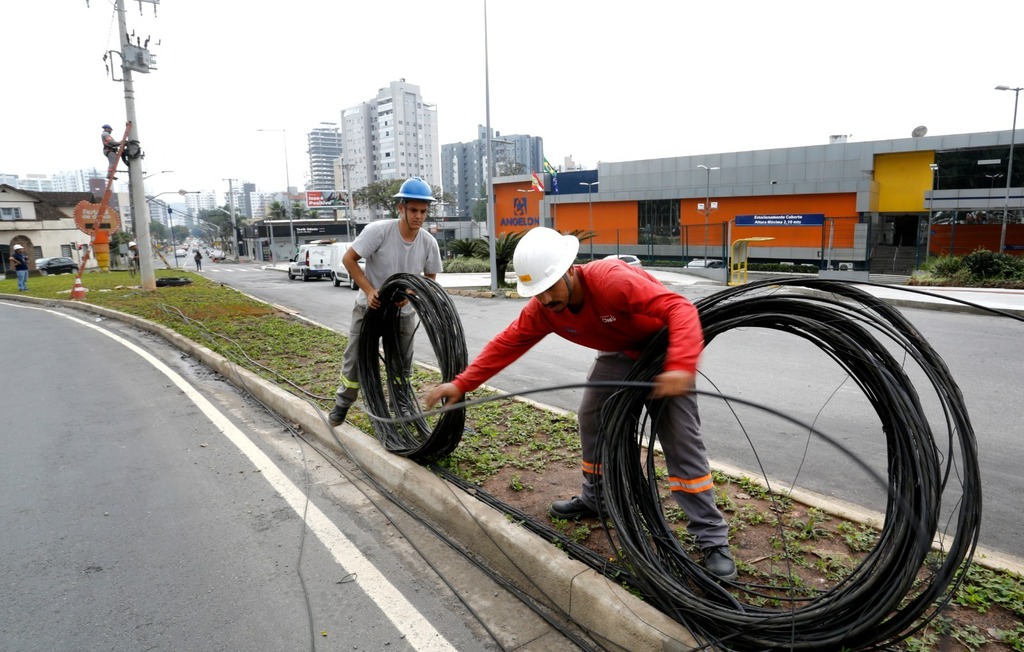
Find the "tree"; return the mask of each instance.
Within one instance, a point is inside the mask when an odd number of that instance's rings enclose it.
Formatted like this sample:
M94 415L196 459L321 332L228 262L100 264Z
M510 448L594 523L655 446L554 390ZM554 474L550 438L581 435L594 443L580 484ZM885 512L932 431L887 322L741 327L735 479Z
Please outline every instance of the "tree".
M374 209L383 209L388 211L389 217L398 218L398 200L393 196L401 190L404 179L394 179L374 182L358 190L353 193L354 203L362 203ZM439 186L431 186L432 197L441 202L450 203L454 202L454 194L443 192Z
M184 242L188 238L189 232L187 227L183 225L173 225L171 228L172 239L176 242Z
M287 211L284 205L279 201L274 200L268 207L268 217L271 219L283 219L287 217Z
M507 233L499 237L495 242L495 264L497 280L500 286L506 286L505 277L509 265L513 259L515 250L520 240L525 235L526 231ZM489 240L485 238L481 238L482 248L485 255L480 257L489 257L490 254L489 249L490 244Z
M373 209L385 209L391 218L398 218L397 201L393 196L399 192L403 179L392 179L373 182L366 186L357 190L353 194L355 201L364 204Z
M150 225L150 232L151 238L157 241L168 240L168 235L169 233L167 227L162 222L155 220L151 220Z
M469 239L471 238L452 240L448 242L448 250L455 256L485 258L489 258L489 253L487 249L487 241L479 238Z

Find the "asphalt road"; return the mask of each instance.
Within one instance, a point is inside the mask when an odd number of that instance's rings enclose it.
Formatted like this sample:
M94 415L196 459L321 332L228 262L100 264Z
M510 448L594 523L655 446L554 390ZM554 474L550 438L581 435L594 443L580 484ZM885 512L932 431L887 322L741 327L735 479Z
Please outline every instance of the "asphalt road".
M1021 374L1015 351L1019 351L1020 323L1008 319L930 310L904 309L904 314L922 332L945 361L962 390L977 437L984 494L982 545L1018 557L1024 557L1024 542L1019 535L1019 506L1024 498L1024 453L1022 449L1019 400ZM859 389L817 350L793 337L750 330L729 333L709 344L702 361L701 388L744 397L771 406L815 425L850 449L884 478L886 449L879 424ZM749 410L734 411L722 401L701 399L703 428L712 458L756 473L760 467L775 481L804 488L884 512L884 487L861 470L855 462L806 432ZM207 267L206 275L265 300L294 310L311 319L346 333L356 292L324 282L287 281L286 274L252 265ZM594 352L551 336L491 381L490 385L512 392L583 382ZM471 357L518 314L523 301L478 299L455 296ZM533 399L570 411L577 407L581 390L562 388L531 395ZM675 288L693 301L717 290L716 285L689 285ZM923 378L911 372L925 405L934 405ZM417 344L417 359L430 363L435 360L425 339ZM951 511L957 493L949 493L944 509ZM932 427L943 427L938 413Z
M460 650L512 649L529 640L535 650L568 649L568 642L433 535L361 483L359 472L349 467L344 474L294 437L279 421L224 380L157 338L117 322L81 313L0 301L0 348L6 379L0 425L0 649L5 650Z

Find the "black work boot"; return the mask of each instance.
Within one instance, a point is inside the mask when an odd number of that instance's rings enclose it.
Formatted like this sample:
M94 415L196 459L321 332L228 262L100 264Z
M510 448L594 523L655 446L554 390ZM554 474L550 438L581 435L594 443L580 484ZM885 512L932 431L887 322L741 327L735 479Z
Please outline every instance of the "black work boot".
M345 420L349 407L343 407L336 404L332 410L328 415L328 421L332 427L336 427L342 424Z
M718 578L726 580L734 580L738 575L736 566L730 551L728 545L724 545L706 548L702 550L704 558L704 565L707 571Z
M568 500L562 500L553 502L549 509L549 515L555 518L571 520L578 520L581 518L598 518L598 512L584 503L579 497L575 496Z

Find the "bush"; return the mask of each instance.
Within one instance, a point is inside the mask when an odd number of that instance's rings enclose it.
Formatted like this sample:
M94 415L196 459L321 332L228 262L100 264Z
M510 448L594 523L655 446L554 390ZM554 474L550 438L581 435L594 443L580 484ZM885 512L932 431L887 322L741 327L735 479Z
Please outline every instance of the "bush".
M932 260L925 265L925 269L933 275L942 278L951 278L966 270L963 259L955 256L941 256Z
M490 264L489 260L478 258L473 258L460 256L443 262L443 268L446 273L482 273L490 271Z
M1024 275L1024 261L1016 257L1005 254L997 254L984 249L978 249L963 257L963 263L973 276L982 279L1012 279Z

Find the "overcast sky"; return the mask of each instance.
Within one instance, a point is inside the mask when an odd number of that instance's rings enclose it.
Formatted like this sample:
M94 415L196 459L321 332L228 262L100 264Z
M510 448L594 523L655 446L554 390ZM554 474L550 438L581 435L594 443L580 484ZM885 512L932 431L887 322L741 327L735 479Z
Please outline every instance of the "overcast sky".
M1014 94L994 90L995 85L1024 86L1024 58L1017 32L1024 21L1024 1L1008 0L968 3L943 0L778 1L691 2L679 0L487 1L491 126L499 132L543 137L546 157L558 167L567 155L588 169L605 162L827 143L829 135L844 134L857 141L908 137L921 124L933 135L1010 129ZM148 39L158 70L134 75L137 115L147 174L173 169L146 181L148 194L180 189L227 191L227 178L256 183L260 191L282 190L286 176L301 189L307 176L306 133L323 121L338 122L341 110L373 98L381 87L400 77L420 86L425 101L437 105L440 143L472 141L485 120L484 1L252 0L162 0L154 17L153 4L126 0L127 30ZM119 48L114 2L102 0L4 0L2 41L5 61L3 91L4 142L0 152L0 172L22 175L104 166L99 135L105 121L124 131L124 90L105 69L104 52Z

